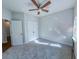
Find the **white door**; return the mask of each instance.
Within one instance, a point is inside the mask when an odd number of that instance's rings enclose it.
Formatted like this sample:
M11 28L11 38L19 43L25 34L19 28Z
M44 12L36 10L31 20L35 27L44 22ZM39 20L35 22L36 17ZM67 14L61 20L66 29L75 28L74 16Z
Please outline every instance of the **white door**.
M29 21L28 24L28 37L29 41L30 41L34 40L38 38L38 23L35 21Z
M34 23L33 26L33 33L34 35L33 34L34 39L37 39L38 37L38 23L36 22L32 22Z
M23 44L23 38L22 25L22 21L18 20L20 21L11 21L11 33L12 45L19 45Z

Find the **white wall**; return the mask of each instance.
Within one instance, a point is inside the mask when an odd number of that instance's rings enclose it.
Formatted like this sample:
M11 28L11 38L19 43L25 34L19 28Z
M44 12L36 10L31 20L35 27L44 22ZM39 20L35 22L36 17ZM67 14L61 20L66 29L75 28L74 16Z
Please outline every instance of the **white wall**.
M11 11L6 8L2 8L2 18L4 19L11 20L12 14L11 16Z
M12 12L12 20L23 20L24 18L24 13L18 12Z
M77 6L75 6L74 9L74 17L78 16L77 15Z
M75 2L74 11L74 17L78 16L77 15L77 1Z
M69 9L67 10L66 10L53 14L43 17L42 16L39 20L39 37L42 38L47 39L51 41L53 41L64 44L71 45L72 45L72 37L71 39L72 35L72 30L74 18L74 10L73 9Z

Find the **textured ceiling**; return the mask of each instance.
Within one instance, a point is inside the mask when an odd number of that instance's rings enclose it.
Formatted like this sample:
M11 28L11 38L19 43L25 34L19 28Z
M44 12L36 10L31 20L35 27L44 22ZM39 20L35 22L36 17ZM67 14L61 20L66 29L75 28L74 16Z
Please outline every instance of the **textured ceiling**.
M12 11L19 12L28 13L33 15L37 15L37 11L28 11L29 9L36 8L31 1L32 0L2 0L2 4L4 8L5 7L11 10ZM57 12L70 8L74 7L76 0L51 0L51 2L52 2L48 8L49 8L49 12L47 13L41 11L41 14L38 16L43 16L53 13ZM47 1L45 0L39 0L40 4L41 2L44 3L43 1Z

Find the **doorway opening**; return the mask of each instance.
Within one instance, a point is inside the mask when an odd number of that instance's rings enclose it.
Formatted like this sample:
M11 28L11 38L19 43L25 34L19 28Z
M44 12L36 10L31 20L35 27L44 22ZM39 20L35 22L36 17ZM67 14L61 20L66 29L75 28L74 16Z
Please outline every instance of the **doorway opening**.
M11 41L10 28L11 22L8 20L2 19L2 50L3 52L7 50L7 49L11 47Z

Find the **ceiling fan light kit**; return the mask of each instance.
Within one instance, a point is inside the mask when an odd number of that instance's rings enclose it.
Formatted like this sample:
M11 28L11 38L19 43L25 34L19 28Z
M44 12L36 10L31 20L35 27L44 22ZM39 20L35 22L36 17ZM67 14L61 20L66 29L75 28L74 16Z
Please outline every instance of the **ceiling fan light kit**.
M33 9L29 9L29 11L36 11L37 10L37 15L39 15L41 11L48 12L48 9L45 7L48 7L51 3L51 1L49 0L43 5L41 7L41 4L36 2L36 0L31 0L34 5L35 5L37 9Z

